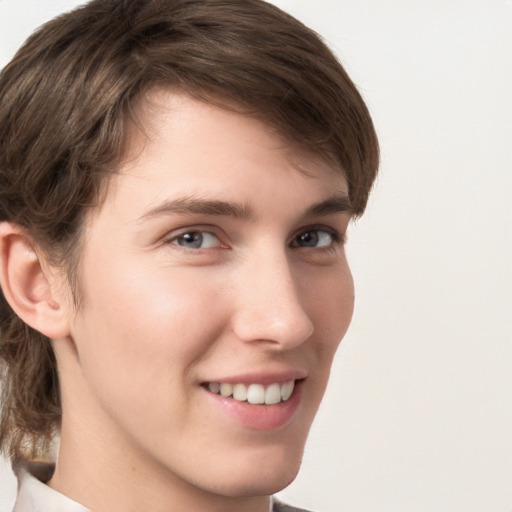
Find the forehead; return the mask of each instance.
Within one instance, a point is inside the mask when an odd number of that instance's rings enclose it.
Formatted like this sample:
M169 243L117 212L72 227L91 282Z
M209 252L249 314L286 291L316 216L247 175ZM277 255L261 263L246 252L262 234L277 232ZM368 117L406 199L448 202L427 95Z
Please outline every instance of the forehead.
M230 99L205 95L203 99L197 99L182 91L169 87L153 87L137 97L132 111L134 115L127 124L127 157L118 169L127 168L123 163L140 155L145 147L162 143L168 144L171 138L177 145L193 143L196 151L206 150L215 144L219 150L233 142L248 142L252 145L262 144L268 149L287 151L289 158L297 162L304 160L320 163L324 167L338 173L345 174L337 160L328 158L322 148L318 147L318 151L297 142L267 121L266 112L250 111ZM193 134L191 130L185 128L193 128Z
M145 191L154 195L145 197L149 201L156 201L172 194L190 195L223 196L227 199L240 193L241 185L251 186L253 182L275 182L276 193L280 178L285 176L289 184L307 181L312 193L315 188L336 188L335 193L348 193L347 183L340 168L291 141L272 127L253 117L240 113L234 105L220 106L195 99L184 93L162 89L152 89L138 99L135 106L133 121L127 126L127 147L126 154L111 182L107 196L106 203L115 198L121 184L136 189L136 197L142 201ZM273 187L255 187L251 189L253 199L260 190L267 194Z

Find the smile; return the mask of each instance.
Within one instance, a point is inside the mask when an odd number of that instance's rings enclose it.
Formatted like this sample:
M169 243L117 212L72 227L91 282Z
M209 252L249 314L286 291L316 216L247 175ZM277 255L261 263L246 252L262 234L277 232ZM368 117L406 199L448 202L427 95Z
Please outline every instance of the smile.
M247 384L241 383L232 384L228 383L208 383L208 391L226 398L232 398L237 401L257 405L272 405L287 401L293 393L296 381L292 380L281 384L275 383L266 386L258 383Z

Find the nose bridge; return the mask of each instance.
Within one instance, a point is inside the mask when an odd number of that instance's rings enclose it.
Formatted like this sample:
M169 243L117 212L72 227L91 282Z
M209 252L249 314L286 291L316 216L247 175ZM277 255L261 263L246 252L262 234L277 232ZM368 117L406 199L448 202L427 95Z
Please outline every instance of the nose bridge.
M285 248L277 249L271 250L261 250L246 261L238 285L238 293L237 310L234 321L234 329L238 337L244 341L262 341L271 342L290 348L300 344L310 337L313 332L313 323L301 300L297 279L290 265Z

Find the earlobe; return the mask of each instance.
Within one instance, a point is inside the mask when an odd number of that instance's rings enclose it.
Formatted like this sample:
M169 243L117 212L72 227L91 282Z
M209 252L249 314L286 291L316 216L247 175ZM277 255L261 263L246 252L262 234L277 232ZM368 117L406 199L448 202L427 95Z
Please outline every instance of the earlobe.
M29 235L22 228L3 221L0 225L0 285L6 300L17 315L28 325L52 339L59 339L69 335L68 321L66 303L57 295L56 284L52 279L56 276L49 275L49 270L44 268L43 261Z

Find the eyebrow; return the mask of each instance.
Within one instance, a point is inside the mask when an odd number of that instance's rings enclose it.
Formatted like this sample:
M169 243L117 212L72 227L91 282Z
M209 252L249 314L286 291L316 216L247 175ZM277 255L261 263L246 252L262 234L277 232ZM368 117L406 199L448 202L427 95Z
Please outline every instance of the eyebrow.
M162 215L175 213L185 215L191 215L195 214L231 217L242 220L253 220L257 217L251 206L228 201L216 200L210 200L192 197L184 197L175 199L168 200L150 209L140 217L141 221ZM303 215L304 217L317 216L325 216L338 213L351 213L350 198L344 194L337 194L310 206Z
M338 213L351 213L351 202L349 197L345 194L337 194L322 201L314 204L306 211L305 216L325 216Z
M165 214L175 213L184 215L197 214L219 216L228 216L243 220L252 220L255 216L253 210L248 206L226 201L216 200L210 200L191 197L184 197L166 201L151 209L141 216L140 220L144 220Z

